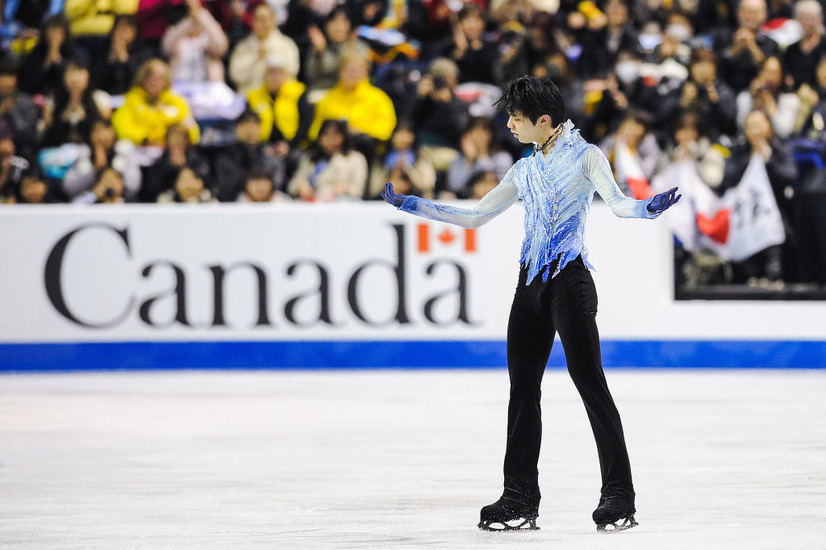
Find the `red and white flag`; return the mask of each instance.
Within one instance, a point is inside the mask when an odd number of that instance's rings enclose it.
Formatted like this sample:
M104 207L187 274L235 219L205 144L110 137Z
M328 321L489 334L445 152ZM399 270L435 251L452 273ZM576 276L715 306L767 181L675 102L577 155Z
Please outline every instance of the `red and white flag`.
M718 248L718 254L727 259L734 261L741 261L771 246L785 243L785 231L779 209L774 196L762 156L754 154L739 184L725 192L721 200L721 210L728 210L730 214L728 237L721 244L722 248ZM718 243L717 238L711 242ZM701 225L700 231L705 233Z
M729 189L722 197L718 197L699 177L694 160L674 164L654 178L654 189L678 187L684 198L670 209L669 218L673 231L686 250L690 251L705 248L715 251L722 258L733 261L741 261L769 247L785 243L785 233L781 216L769 181L764 162L761 156L754 154L739 184Z
M614 146L614 166L620 186L628 189L633 197L638 200L646 199L650 197L654 194L644 173L636 154L632 152L626 144L618 141Z
M698 204L705 205L701 207L704 212L715 210L719 200L702 180L698 173L695 161L681 161L671 164L664 170L652 178L651 187L654 192L662 192L673 187L678 187L678 191L683 197L669 209L665 218L676 238L684 249L690 252L698 251L700 238L696 221Z
M417 251L420 253L427 253L432 252L435 247L451 247L455 245L461 246L464 252L476 252L477 246L475 229L460 228L454 228L440 223L437 228L433 228L431 223L419 222L417 228Z
M803 31L799 22L795 19L778 17L769 20L761 26L760 31L764 34L773 39L781 48L781 50L798 41L803 37Z

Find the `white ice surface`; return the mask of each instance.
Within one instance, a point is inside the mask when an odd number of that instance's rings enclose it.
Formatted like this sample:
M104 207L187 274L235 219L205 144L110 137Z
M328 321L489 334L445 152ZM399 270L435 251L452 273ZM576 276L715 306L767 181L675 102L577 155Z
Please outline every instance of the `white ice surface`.
M548 371L543 388L545 431L539 471L543 495L537 532L487 533L476 529L479 508L500 496L507 391L506 371L210 372L0 375L0 548L72 548L463 549L815 549L826 549L826 371L608 371L609 380L623 416L635 478L639 527L617 535L597 535L589 516L598 499L599 475L594 444L581 402L564 370Z

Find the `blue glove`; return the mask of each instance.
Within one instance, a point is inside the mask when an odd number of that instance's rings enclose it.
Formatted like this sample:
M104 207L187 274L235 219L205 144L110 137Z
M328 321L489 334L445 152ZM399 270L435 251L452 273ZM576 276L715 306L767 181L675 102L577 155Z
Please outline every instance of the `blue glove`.
M656 194L647 205L647 210L651 213L658 213L666 210L678 201L682 195L676 195L677 187L674 187L662 193Z
M407 195L395 193L393 185L391 182L387 182L384 191L379 193L380 197L388 203L394 206L399 207L404 201L407 197Z

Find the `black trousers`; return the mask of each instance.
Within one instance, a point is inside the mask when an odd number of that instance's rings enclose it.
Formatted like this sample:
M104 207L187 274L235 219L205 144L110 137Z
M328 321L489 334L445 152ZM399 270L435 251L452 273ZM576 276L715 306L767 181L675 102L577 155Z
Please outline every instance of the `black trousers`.
M556 333L560 334L569 373L584 403L596 442L602 478L601 498L618 497L628 499L633 506L634 494L629 461L620 418L606 382L602 366L598 331L596 326L597 298L594 282L581 257L576 257L555 277L543 283L541 273L526 287L527 269L521 269L508 324L507 347L510 393L504 475L505 495L537 502L540 498L537 469L542 431L540 399L542 379Z

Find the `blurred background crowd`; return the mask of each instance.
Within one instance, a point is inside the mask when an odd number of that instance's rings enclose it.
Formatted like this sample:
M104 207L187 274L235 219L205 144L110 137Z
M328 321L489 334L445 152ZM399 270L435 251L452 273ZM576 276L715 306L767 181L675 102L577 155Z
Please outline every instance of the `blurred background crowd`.
M783 240L737 262L704 242L720 244L720 229L688 218L701 239L688 246L676 231L676 283L680 289L732 283L779 289L791 283L826 283L826 177L822 171L826 157L826 41L820 0L310 0L4 0L0 38L0 202L105 204L373 200L389 179L399 192L440 199L477 199L495 186L515 160L532 152L509 137L505 115L492 106L509 80L528 73L552 78L566 96L568 115L586 139L604 149L626 193L641 198L651 194L670 166L690 162L695 176L690 184L721 198L740 185L753 157L761 158L782 225ZM687 205L703 194L688 192Z

